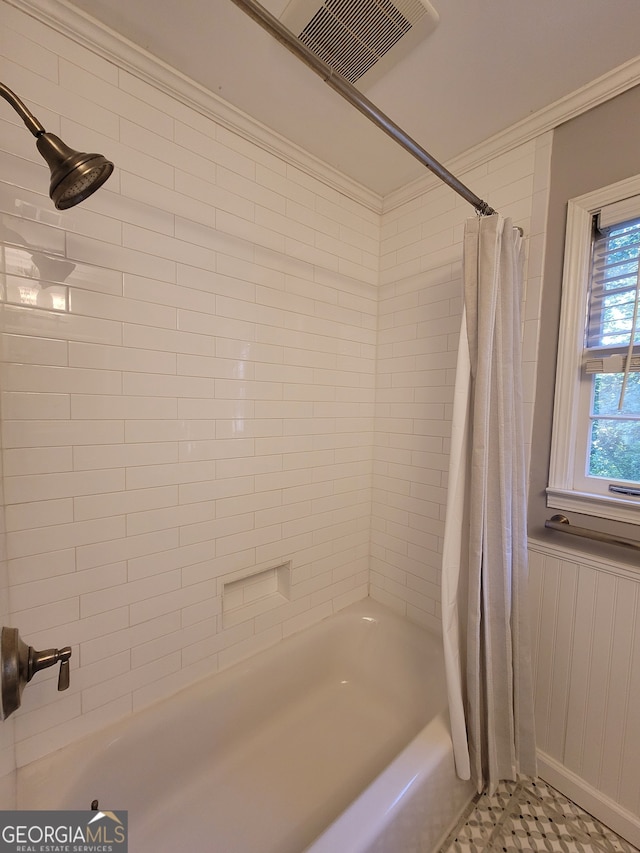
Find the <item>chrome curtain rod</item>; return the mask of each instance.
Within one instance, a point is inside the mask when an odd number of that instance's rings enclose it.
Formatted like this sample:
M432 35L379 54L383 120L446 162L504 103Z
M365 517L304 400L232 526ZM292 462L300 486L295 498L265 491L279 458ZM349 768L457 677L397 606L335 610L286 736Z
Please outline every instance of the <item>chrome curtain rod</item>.
M545 521L545 528L590 539L610 544L619 545L640 551L640 541L620 537L586 528L571 526L567 517L558 513Z
M326 83L417 159L440 179L474 207L479 215L489 215L497 212L474 193L408 135L394 122L381 111L354 86L306 47L276 18L255 0L234 0L232 1L326 81Z

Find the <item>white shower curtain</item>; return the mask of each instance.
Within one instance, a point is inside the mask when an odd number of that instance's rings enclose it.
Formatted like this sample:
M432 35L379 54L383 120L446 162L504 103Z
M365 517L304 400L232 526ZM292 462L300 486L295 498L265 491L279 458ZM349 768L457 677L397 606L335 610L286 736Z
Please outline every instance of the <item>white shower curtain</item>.
M526 485L522 414L521 369L521 308L523 271L523 239L510 221L497 214L466 221L463 262L465 298L456 375L446 523L443 549L442 592L444 640L451 723L457 772L461 778L473 778L479 791L486 787L493 791L499 780L536 775L536 763L527 592Z

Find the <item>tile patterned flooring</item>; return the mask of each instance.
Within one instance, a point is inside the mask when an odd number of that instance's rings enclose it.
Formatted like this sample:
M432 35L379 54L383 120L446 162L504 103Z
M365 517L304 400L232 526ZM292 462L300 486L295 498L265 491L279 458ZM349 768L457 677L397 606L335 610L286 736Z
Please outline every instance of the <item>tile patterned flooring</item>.
M493 796L482 794L469 806L458 825L441 848L440 853L517 853L521 851L538 851L546 853L640 853L635 848L539 778L535 781L501 782Z

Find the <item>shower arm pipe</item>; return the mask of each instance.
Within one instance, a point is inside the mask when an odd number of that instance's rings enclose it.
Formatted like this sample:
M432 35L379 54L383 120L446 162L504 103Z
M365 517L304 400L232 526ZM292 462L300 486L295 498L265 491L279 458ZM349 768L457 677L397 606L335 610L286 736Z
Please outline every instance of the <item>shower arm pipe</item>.
M489 215L497 212L469 189L454 175L435 159L345 78L334 70L305 46L275 17L255 0L233 0L233 2L319 75L331 87L418 160L440 179L474 207L479 215Z
M45 129L42 124L38 121L16 94L10 89L0 82L0 97L4 98L14 109L22 119L24 123L31 133L37 138L45 133Z

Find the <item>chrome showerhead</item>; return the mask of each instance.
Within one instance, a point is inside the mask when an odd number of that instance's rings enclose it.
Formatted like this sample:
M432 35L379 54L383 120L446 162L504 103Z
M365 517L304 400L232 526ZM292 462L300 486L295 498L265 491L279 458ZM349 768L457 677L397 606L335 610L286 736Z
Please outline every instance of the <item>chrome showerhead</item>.
M109 178L115 166L103 156L95 153L83 153L73 150L53 134L44 132L38 136L36 146L49 165L51 171L50 196L57 209L63 210L72 207L85 199L98 189Z
M49 165L51 172L50 195L57 209L63 210L72 207L85 199L98 189L110 176L114 168L114 164L99 154L78 152L68 146L54 134L46 132L44 128L23 103L8 87L0 82L0 96L10 103L23 120L26 126L37 139L37 148Z

